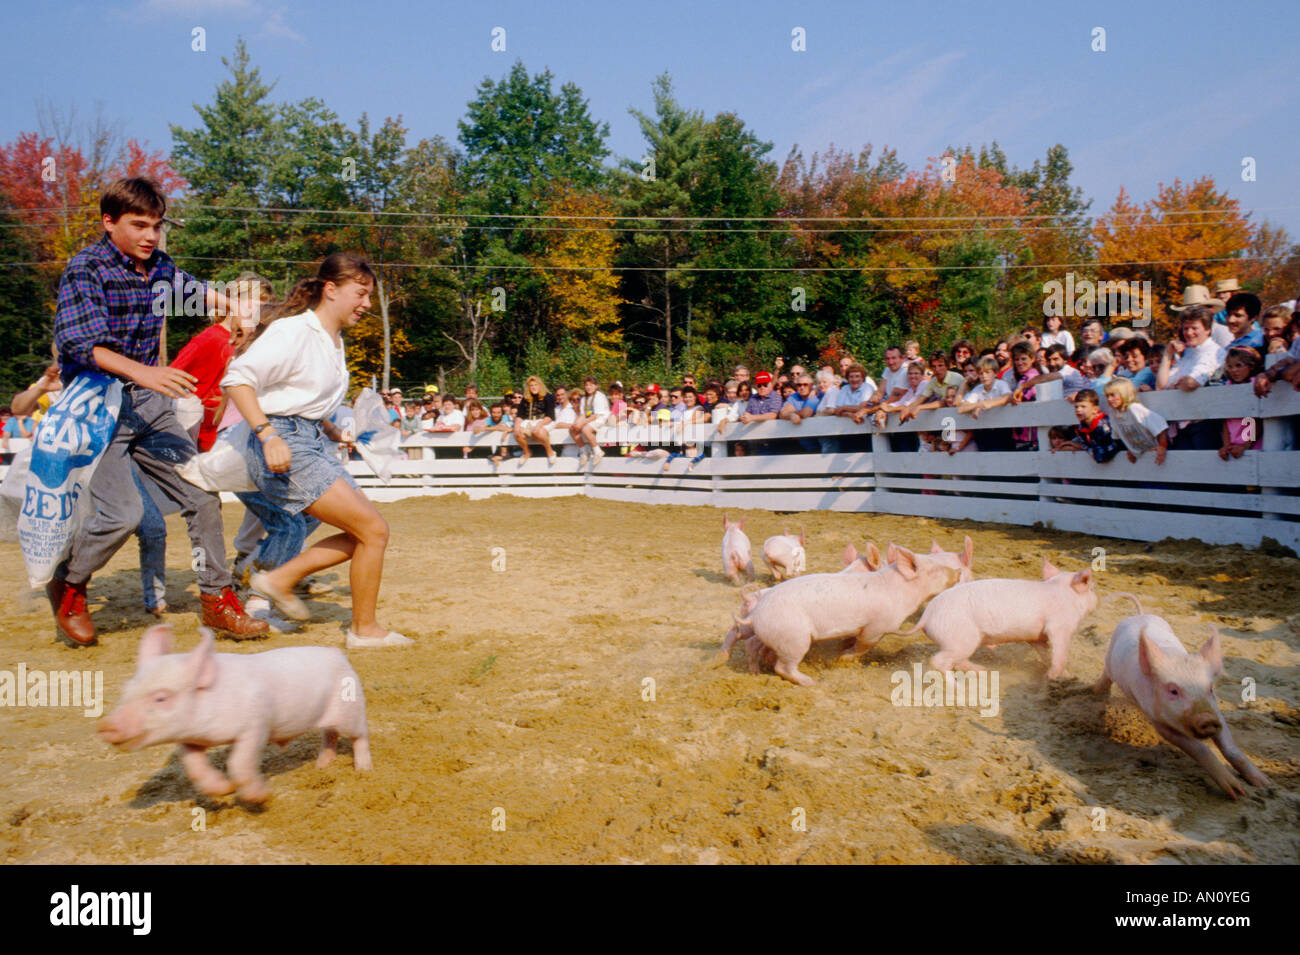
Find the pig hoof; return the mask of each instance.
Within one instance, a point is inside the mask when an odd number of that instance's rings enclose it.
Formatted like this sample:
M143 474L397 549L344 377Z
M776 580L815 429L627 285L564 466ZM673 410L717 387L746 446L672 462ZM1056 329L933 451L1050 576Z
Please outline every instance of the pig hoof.
M196 784L196 787L201 794L212 797L225 796L235 791L235 785L229 780L224 778L219 781L212 781Z
M315 764L319 768L326 768L331 764L336 754L334 750L330 749L323 749L320 753Z
M262 804L269 798L269 791L264 781L259 779L247 783L240 787L237 794L239 799L249 804Z

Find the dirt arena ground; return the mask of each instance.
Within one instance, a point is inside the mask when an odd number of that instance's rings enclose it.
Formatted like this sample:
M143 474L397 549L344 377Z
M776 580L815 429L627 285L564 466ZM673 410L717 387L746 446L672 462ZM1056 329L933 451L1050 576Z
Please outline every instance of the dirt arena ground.
M0 708L0 859L8 863L873 862L891 863L1300 862L1300 560L1190 542L1145 545L1042 530L870 515L746 513L755 548L784 525L808 528L809 571L836 571L844 544L893 541L928 550L932 539L953 550L971 533L977 576L1037 577L1044 553L1064 569L1083 569L1098 546L1107 550L1099 591L1130 590L1197 646L1209 621L1223 629L1227 673L1218 684L1222 710L1240 745L1276 785L1234 803L1220 795L1190 758L1163 742L1114 689L1106 705L1089 693L1115 622L1132 611L1128 600L1104 600L1073 641L1070 680L1048 692L1033 648L1013 645L978 652L975 661L1000 669L1000 711L892 706L890 674L927 661L933 649L922 637L886 637L862 662L840 663L815 647L803 669L818 682L809 689L747 671L739 648L728 666L707 666L738 604L737 589L720 575L720 514L716 509L618 504L581 498L468 500L459 495L381 505L394 530L380 603L384 622L418 639L417 649L352 652L367 695L375 771L356 775L347 743L327 770L314 767L318 733L267 750L264 765L274 795L262 811L196 795L168 746L124 754L99 741L81 709ZM54 643L48 605L27 588L16 544L1 544L0 669L103 668L107 707L116 704L145 626L133 541L91 585L91 609L101 633L101 646L79 652ZM181 650L196 643L198 597L181 522L169 517L172 620ZM219 643L225 653L293 645L342 645L347 605L346 577L337 592L309 601L317 617L300 632L252 644ZM1255 680L1257 700L1239 702L1245 677ZM235 505L226 509L227 541L242 515ZM491 568L496 547L505 548L506 572ZM206 830L194 831L195 807L205 809Z

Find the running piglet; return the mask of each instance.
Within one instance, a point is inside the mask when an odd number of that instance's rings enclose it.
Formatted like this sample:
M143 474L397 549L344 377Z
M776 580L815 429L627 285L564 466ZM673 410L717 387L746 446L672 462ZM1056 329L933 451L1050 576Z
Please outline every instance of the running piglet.
M245 802L263 802L269 794L260 767L263 749L268 739L282 745L304 733L323 729L325 739L316 765L324 767L333 759L340 733L353 739L354 765L359 772L371 769L364 695L359 678L340 649L323 647L294 647L249 654L214 653L213 632L201 628L199 646L187 653L172 653L172 629L166 625L151 627L141 638L135 674L127 684L118 707L98 723L98 735L107 742L132 752L158 743L181 743L181 762L198 791L215 797L235 791ZM205 751L210 747L233 743L227 762L230 779L209 762Z
M738 522L732 522L724 515L724 535L722 543L722 555L723 573L734 583L740 583L740 576L743 572L749 580L753 580L755 576L752 558L750 538L742 531L745 522L743 518Z
M1196 654L1189 654L1166 620L1156 615L1134 615L1121 620L1112 635L1102 676L1092 688L1099 694L1108 694L1112 680L1146 716L1163 738L1191 756L1232 800L1246 793L1242 780L1260 788L1272 785L1270 781L1236 745L1215 700L1214 681L1223 671L1223 659L1219 632L1211 626L1212 635ZM1218 759L1206 741L1212 738L1232 768Z
M929 639L941 648L930 660L935 670L983 670L968 658L981 646L1012 642L1030 642L1050 659L1046 679L1054 680L1064 676L1070 643L1083 618L1096 608L1098 600L1089 569L1073 574L1060 571L1045 559L1041 581L993 578L963 583L939 595L928 604L917 626L900 635L907 636L923 629Z
M764 541L762 548L762 555L777 582L803 574L806 568L805 535L802 528L798 536L790 535L783 530L783 534L771 537Z

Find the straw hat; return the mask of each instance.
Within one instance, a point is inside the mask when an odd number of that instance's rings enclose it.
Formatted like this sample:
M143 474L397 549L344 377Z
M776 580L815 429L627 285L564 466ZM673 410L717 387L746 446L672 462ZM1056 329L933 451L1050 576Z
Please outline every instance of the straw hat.
M1219 307L1222 303L1211 295L1207 287L1203 285L1193 285L1184 288L1183 293L1182 306L1170 306L1172 311L1179 312L1191 307L1202 305Z
M1215 282L1214 293L1216 295L1223 292L1238 292L1240 289L1237 278L1233 277Z

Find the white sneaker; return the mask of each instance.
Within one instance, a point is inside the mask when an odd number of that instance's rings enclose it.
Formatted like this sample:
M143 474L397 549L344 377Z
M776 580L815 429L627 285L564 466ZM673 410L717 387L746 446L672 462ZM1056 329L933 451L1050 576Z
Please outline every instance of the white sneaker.
M602 459L606 456L602 448L597 447L592 455L591 464L594 467L599 464Z
M293 594L280 592L270 585L268 575L264 573L252 574L250 581L250 589L268 598L275 603L278 609L288 618L301 621L309 620L311 616L310 612L302 600Z
M295 632L298 628L297 623L282 618L273 611L270 601L263 595L255 593L251 593L244 603L245 611L248 615L265 621L272 630L281 633Z
M588 458L591 453L591 449L584 445L580 450L578 455L579 465L581 467L585 466Z
M346 646L351 649L362 648L393 647L402 647L414 645L415 641L394 631L389 631L385 637L361 637L349 629L346 639Z

